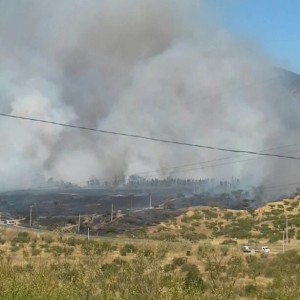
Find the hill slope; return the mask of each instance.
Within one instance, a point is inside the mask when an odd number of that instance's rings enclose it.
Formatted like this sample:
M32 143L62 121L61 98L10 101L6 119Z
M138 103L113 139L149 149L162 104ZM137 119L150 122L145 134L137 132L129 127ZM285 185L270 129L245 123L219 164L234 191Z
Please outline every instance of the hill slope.
M257 209L253 212L249 212L244 210L239 211L213 207L196 207L190 208L176 218L170 219L166 222L162 223L158 226L153 227L148 230L150 237L156 239L168 239L172 240L185 239L192 241L197 241L200 239L214 238L221 239L248 239L262 240L270 242L275 242L282 239L283 234L286 224L286 216L288 221L290 239L300 239L300 196L293 199L286 199L282 201L270 203L263 207Z

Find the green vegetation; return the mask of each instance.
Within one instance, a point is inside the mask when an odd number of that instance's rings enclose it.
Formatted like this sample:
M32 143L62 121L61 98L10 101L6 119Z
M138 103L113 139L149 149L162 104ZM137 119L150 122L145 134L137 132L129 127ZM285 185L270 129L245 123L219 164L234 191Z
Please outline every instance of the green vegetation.
M300 254L294 250L290 250L283 253L268 255L259 255L243 254L240 250L236 240L228 239L223 241L222 245L214 245L209 241L187 244L183 242L150 242L147 246L143 243L133 242L122 242L122 239L102 240L89 240L73 237L37 237L33 234L15 233L4 237L19 246L13 251L4 244L0 250L0 279L1 299L118 299L122 300L141 299L212 299L239 299L243 297L247 299L300 299L300 277L298 273L298 267L300 263ZM28 243L16 242L24 239L24 235ZM249 242L258 243L257 239Z

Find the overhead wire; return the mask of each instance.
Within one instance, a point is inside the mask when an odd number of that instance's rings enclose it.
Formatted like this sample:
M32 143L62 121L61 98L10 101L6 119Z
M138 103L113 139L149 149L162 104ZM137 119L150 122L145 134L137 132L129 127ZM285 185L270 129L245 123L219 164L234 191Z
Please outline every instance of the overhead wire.
M173 173L177 174L178 173L182 173L203 169L218 167L223 166L240 163L257 160L263 159L265 157L254 157L256 158L251 158L242 160L227 162L222 163L218 164L206 165L193 168L185 169L181 169L173 171ZM156 178L161 175L165 175L164 172L165 168L161 170L156 170L156 173L151 175L144 175L143 174L143 173L144 172L132 174L135 175L142 175L142 178L148 180ZM110 178L94 178L100 182L109 182L114 180L118 181L119 180L124 180L124 176L116 176L118 177ZM297 150L289 151L283 153L296 153L300 151L299 149ZM295 144L291 145L276 147L277 148L289 147L294 145L298 145L299 144ZM81 184L85 183L91 179L83 181L77 182L77 184ZM218 161L218 159L214 160L208 161L202 162L203 164L209 162Z
M211 160L194 163L186 164L182 165L172 166L155 170L151 171L147 171L135 173L132 175L144 175L152 173L161 173L167 171L173 170L177 173L176 171L186 167L201 165L213 162L226 160L238 158L250 155L248 154L241 154L243 155L225 157ZM286 145L270 148L263 150L261 150L261 152L273 150L277 150L279 149L291 147L298 146L300 145L300 143L296 143L294 144ZM297 151L290 151L288 152L281 153L279 154L295 153L299 151ZM259 158L253 158L252 160L261 159ZM231 162L232 164L237 163L235 162ZM237 161L239 162L243 162L244 160L243 161ZM245 160L245 161L249 161L247 160Z
M203 145L172 140L163 139L140 135L120 132L94 128L75 125L46 120L14 115L10 114L0 113L0 116L5 117L24 120L29 121L42 123L54 125L76 129L84 130L107 134L120 136L133 138L152 141L162 143L172 144L184 146L193 147L212 150L216 150L225 152L240 153L272 157L296 160L300 161L300 157L296 157L277 154L269 153L258 152L254 151L233 149L213 146Z

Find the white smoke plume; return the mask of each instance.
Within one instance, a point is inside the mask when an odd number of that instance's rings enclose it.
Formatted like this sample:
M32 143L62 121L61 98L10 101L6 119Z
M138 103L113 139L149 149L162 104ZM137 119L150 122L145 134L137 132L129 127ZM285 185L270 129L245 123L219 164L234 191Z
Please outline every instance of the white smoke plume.
M222 26L209 23L209 16L201 1L163 0L43 0L24 0L14 1L0 0L0 111L17 115L154 137L215 146L251 150L263 150L271 147L296 143L299 126L299 103L287 97L271 61L264 53L247 42L236 38ZM179 165L216 159L230 154L106 135L12 119L0 118L0 172L2 189L25 187L41 184L42 178L53 178L75 182L86 181L92 177L109 179L115 176L122 176ZM187 173L164 172L164 176L227 178L233 176L241 178L250 184L264 182L280 182L280 178L293 180L297 174L297 164L293 161L266 158L256 161L195 170ZM280 154L291 149L280 149Z

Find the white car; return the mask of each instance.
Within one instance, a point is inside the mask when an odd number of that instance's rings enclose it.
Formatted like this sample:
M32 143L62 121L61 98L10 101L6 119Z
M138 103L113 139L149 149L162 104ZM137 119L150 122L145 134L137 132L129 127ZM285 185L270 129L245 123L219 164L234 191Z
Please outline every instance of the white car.
M261 252L265 253L269 253L270 251L269 247L268 246L264 246L261 248Z
M243 246L242 249L243 252L246 253L251 253L251 248L248 246Z

